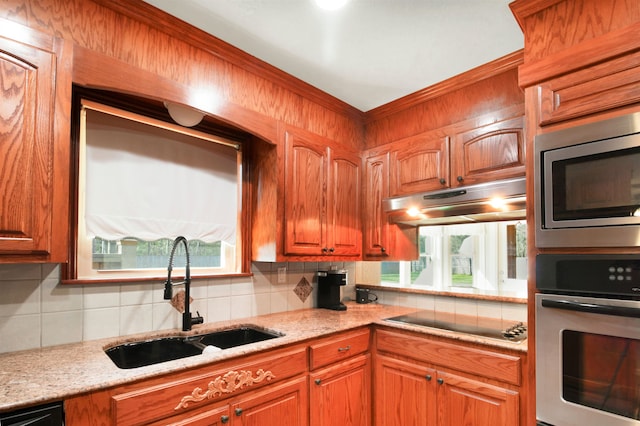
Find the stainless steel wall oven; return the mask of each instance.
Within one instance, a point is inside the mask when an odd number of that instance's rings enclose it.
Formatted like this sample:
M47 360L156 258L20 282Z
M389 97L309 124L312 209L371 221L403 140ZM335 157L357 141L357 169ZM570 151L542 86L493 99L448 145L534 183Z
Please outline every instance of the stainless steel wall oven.
M536 258L536 279L539 292L536 296L536 382L537 416L540 421L557 426L640 426L640 255L588 254L541 254Z

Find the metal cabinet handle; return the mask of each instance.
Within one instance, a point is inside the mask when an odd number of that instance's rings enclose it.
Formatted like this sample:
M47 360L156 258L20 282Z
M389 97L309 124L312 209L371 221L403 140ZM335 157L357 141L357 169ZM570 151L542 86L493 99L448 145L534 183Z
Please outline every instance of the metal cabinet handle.
M321 383L321 379L315 379L315 381L314 381L316 385L320 385Z
M442 178L441 179L440 177L439 182L441 185L445 185L446 183L446 179Z
M225 424L229 422L230 419L229 416L224 415L222 416L221 417L221 423Z
M382 253L385 253L386 252L386 248L385 247L381 247L380 249Z
M333 248L332 246L329 250L330 253L333 253L335 250L334 246Z
M438 384L442 385L444 383L444 379L440 378L438 378L437 381Z
M459 182L463 182L464 178L461 176L457 176L456 180Z
M432 380L432 376L430 375L426 375L426 379L427 381L431 381Z
M338 351L341 352L345 352L350 350L350 345L345 346L347 347L342 347L338 348Z
M328 252L328 248L327 247L323 247L322 250L323 253L327 253Z
M241 416L243 412L244 411L240 408L236 408L235 411L235 415L237 416Z

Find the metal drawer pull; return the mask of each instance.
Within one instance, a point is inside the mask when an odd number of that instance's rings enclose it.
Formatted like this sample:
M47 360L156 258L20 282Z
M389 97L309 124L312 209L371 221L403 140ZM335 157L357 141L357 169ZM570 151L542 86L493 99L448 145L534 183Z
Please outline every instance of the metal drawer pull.
M350 345L345 346L347 347L342 347L338 348L338 351L341 352L345 352L350 350Z
M321 383L321 379L315 379L315 381L314 381L316 385L320 385Z
M236 408L235 411L235 415L237 416L241 416L243 412L244 411L240 408Z
M427 381L431 381L432 377L431 375L426 375L426 379Z
M225 424L229 422L229 416L224 415L222 416L221 417L221 423Z
M444 383L444 379L440 378L437 379L438 384L442 385Z

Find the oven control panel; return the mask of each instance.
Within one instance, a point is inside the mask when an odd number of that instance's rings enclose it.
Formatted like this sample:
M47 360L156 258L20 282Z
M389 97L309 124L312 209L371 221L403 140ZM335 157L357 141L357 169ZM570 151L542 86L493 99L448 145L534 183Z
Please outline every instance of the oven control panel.
M543 292L589 294L587 295L640 297L640 255L586 254L541 254L536 257L536 283L537 289Z

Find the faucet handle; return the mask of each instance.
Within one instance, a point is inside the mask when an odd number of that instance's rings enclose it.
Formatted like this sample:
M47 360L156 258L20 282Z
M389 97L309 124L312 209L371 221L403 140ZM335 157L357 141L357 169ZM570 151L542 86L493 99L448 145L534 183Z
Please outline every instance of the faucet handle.
M191 318L191 321L192 325L197 324L203 324L204 322L204 318L200 315L199 311L196 311L196 316Z

